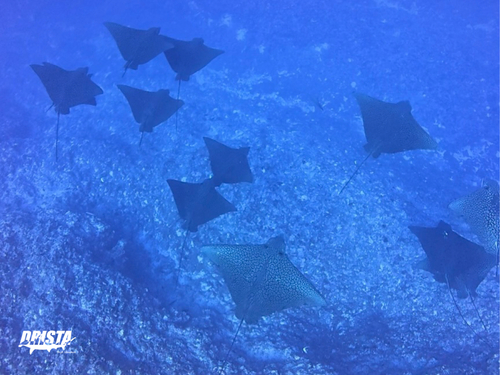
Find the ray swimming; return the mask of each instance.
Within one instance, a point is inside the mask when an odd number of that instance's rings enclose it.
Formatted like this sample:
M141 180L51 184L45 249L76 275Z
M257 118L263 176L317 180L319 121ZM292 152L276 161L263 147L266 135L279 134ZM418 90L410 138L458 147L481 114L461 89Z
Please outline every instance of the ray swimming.
M207 179L200 183L190 183L169 179L167 182L171 190L180 218L184 221L183 228L187 231L181 248L178 269L175 278L175 285L177 286L184 256L186 240L189 232L196 232L199 226L204 224L226 213L237 211L232 203L228 201L216 191L213 179Z
M224 244L203 246L200 252L216 265L223 278L236 305L235 314L240 322L221 370L222 371L243 322L250 324L256 323L260 318L285 309L303 306L323 306L327 303L321 294L293 264L285 254L285 241L281 235L268 240L265 244L253 245L234 245Z
M209 153L213 176L214 177L206 179L201 183L189 183L171 179L167 181L172 192L178 213L183 222L183 227L186 231L186 235L182 246L178 269L180 270L184 254L184 249L188 233L197 231L199 226L204 224L224 214L236 211L235 206L218 193L216 189L223 183L231 184L241 182L253 182L253 177L248 164L247 156L249 151L249 147L245 147L238 149L234 149L212 139L204 137L204 140ZM176 278L176 284L178 281L178 274Z
M442 283L446 283L455 305L465 323L472 329L463 316L450 289L456 289L458 298L465 298L469 296L484 327L486 327L479 314L474 302L477 288L495 264L495 256L485 251L483 247L472 242L462 237L452 230L451 226L441 220L435 228L415 226L409 226L409 228L417 237L427 257L416 266L433 274L435 281Z
M253 176L248 163L247 157L250 148L246 147L235 149L229 147L208 137L204 137L204 141L209 152L209 154L213 177L205 180L201 183L189 183L170 179L167 181L172 192L179 215L184 221L184 228L191 232L196 232L199 226L224 214L229 212L236 211L235 207L218 193L215 188L221 185L222 183L231 184L242 182L253 182Z
M175 79L179 81L178 86L177 100L180 96L181 81L188 81L190 76L202 69L218 56L224 53L224 51L206 46L202 38L195 38L190 41L183 41L168 37L163 37L174 46L173 47L164 51L164 54L170 66L175 73L177 73ZM176 115L176 129L177 127L177 113Z
M364 130L367 143L363 147L368 154L365 159L361 162L339 192L341 194L369 157L378 158L382 153L390 154L402 152L410 150L425 149L433 150L437 148L437 144L433 138L417 123L412 114L412 109L409 101L401 101L397 103L388 103L360 93L354 93L355 97L360 108L363 120Z
M41 65L35 64L30 65L40 79L53 103L52 105L57 113L56 138L55 147L56 161L58 157L58 144L59 118L61 114L69 114L72 107L83 104L96 106L95 96L103 94L102 89L91 80L91 74L88 74L88 67L84 67L73 70L66 70L50 63L45 62Z
M451 289L457 290L459 298L465 298L469 295L475 295L476 288L484 279L495 263L495 259L494 255L487 253L483 247L472 242L462 237L452 230L451 226L443 221L440 221L436 228L413 226L408 227L418 238L427 256L425 260L419 264L419 267L433 274L436 281L443 283L447 283Z
M181 81L188 81L191 75L192 75L206 66L215 58L224 53L224 51L206 46L202 38L195 38L190 41L184 41L171 38L165 37L167 41L173 44L173 48L168 49L164 51L165 56L173 71L177 73L176 80Z
M213 179L207 179L200 183L190 183L169 179L167 181L172 192L179 215L184 221L184 228L190 232L196 232L199 226L208 222L226 213L236 211L234 205L228 201L216 191Z
M231 245L225 244L204 246L201 252L216 265L225 281L233 299L236 305L235 314L237 318L251 324L257 323L260 318L288 308L306 305L313 306L322 306L327 303L322 296L298 269L294 266L285 253L285 243L282 235L271 239L264 244L254 245Z
M221 185L222 183L231 184L243 182L253 183L253 176L248 163L248 155L250 148L248 147L244 147L237 149L231 148L217 141L207 137L204 137L205 144L209 152L210 162L215 186Z
M131 108L134 118L140 125L141 138L139 144L142 143L144 132L152 132L153 128L166 121L185 103L181 100L178 100L171 97L169 91L162 89L155 92L146 91L124 85L116 85L126 98Z
M124 66L123 76L128 69L137 70L139 65L145 64L161 53L173 47L173 45L166 37L159 35L160 27L153 27L146 30L141 30L128 27L112 22L105 22L104 24L113 37L123 58L126 62Z
M489 252L498 253L499 243L499 231L500 227L499 218L499 187L498 182L490 179L485 179L482 184L482 187L471 193L452 202L448 207L455 213L461 216L481 242Z

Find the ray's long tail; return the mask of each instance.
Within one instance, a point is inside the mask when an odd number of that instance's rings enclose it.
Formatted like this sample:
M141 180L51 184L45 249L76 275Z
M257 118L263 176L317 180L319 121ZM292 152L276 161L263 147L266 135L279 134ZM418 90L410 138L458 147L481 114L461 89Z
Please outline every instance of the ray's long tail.
M343 186L339 192L338 195L342 195L341 194L345 189L351 181L356 175L362 166L374 152L378 147L373 149L357 167L354 172Z
M178 125L178 110L176 110L175 115L175 125L176 131L177 133ZM180 96L181 80L179 79L178 87L177 100L179 100Z
M60 113L58 110L57 116L56 133L55 150L56 162L58 159L58 137L59 127Z
M489 333L488 329L483 320L475 303L474 297L470 294L469 290L467 287L467 291L473 306L476 313L483 327L487 333Z
M498 241L497 240L496 247L496 271L495 276L498 281L499 276L499 272L500 254L500 245Z
M233 338L229 349L224 359L220 368L219 367L218 375L224 374L223 373L223 372L227 364L230 353L231 353L235 343L236 339L244 321L244 318L242 318L239 324L235 334Z
M174 290L176 290L179 283L180 272L181 272L182 267L182 263L184 259L186 243L187 243L187 239L189 232L189 230L186 230L186 232L181 249L178 267L176 271L174 285Z

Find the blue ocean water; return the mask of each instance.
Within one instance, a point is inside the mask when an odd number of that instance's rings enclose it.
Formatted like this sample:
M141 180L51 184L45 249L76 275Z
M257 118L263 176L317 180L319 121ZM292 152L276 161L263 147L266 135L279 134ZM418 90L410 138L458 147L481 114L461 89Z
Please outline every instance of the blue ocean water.
M368 0L364 1L244 2L226 1L84 1L60 2L43 0L3 3L0 18L0 122L0 284L1 373L118 373L215 374L224 362L239 321L234 315L234 303L217 269L199 254L200 246L213 243L260 244L277 235L284 235L288 256L328 301L327 306L289 309L263 318L255 325L243 324L223 371L229 374L491 374L499 373L499 290L493 269L478 288L475 303L487 330L483 327L470 300L456 300L470 328L462 321L445 284L437 283L430 274L413 266L426 255L408 225L434 226L443 219L462 235L478 243L468 226L446 208L450 202L481 187L482 179L499 177L499 2ZM177 89L175 75L162 55L122 77L124 61L103 22L110 21L141 29L160 26L162 34L185 40L201 36L207 45L226 51L182 85L178 129L173 118L145 136L140 148L138 126L116 84L125 84L146 90ZM249 162L254 175L254 184L223 185L218 191L238 209L205 224L186 238L166 179L200 182L211 175L204 135L234 147L250 146ZM439 144L437 151L412 151L369 159L342 195L337 193L365 155L362 119L353 93L358 91L389 102L410 100L415 118ZM85 66L105 93L97 97L97 106L78 106L60 118L59 159L56 163L54 144L57 116L45 89L29 65L46 61L70 70ZM23 330L73 330L72 353L34 352L18 347ZM177 288L173 280L181 252L185 252Z

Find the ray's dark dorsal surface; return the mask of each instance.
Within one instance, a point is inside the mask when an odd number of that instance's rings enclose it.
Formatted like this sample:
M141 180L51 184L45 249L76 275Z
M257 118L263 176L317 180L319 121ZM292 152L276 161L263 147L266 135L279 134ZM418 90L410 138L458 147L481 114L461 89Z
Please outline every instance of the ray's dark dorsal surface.
M196 232L199 226L226 213L236 211L236 208L216 191L214 183L212 179L207 179L201 183L190 183L169 179L167 181L172 192L179 215L185 221L184 225L187 230L191 232Z
M498 250L500 222L499 221L499 187L498 182L490 179L485 179L481 188L471 193L452 202L448 207L455 213L463 217L464 221L468 224L470 228L477 236L488 252L496 253Z
M142 141L142 136L144 132L152 132L155 127L169 119L184 103L182 100L175 99L171 97L168 90L159 90L155 92L146 91L124 85L116 85L126 98L131 108L134 118L140 125L139 131L142 132L140 144Z
M447 283L450 288L457 290L459 298L466 298L469 294L474 296L476 289L486 276L495 263L495 255L486 252L484 248L462 237L451 229L450 225L441 220L436 228L413 226L408 227L418 238L427 256L425 260L419 263L419 267L433 274L435 280L441 283Z
M183 81L188 81L191 75L202 69L218 56L225 52L224 51L208 47L204 43L203 38L195 38L190 41L182 41L167 37L165 37L169 43L173 44L173 48L163 51L172 69L177 73L176 80Z
M232 183L246 182L253 183L253 176L249 166L248 159L249 147L244 147L237 149L231 148L221 143L207 137L204 137L205 144L209 152L210 162L215 186L219 186L223 183L234 184Z
M105 22L104 24L114 38L120 52L126 62L124 66L124 73L129 69L137 70L138 66L148 62L161 53L174 46L166 37L159 35L160 27L153 27L147 30L142 30L130 28L113 22Z
M173 71L177 73L176 78L179 81L178 86L177 100L180 96L181 81L188 81L191 75L202 69L218 56L225 52L224 51L208 47L204 43L203 38L195 38L190 41L183 41L168 37L164 37L168 42L173 44L173 48L164 51L165 56ZM178 117L176 113L176 130Z
M322 306L326 304L325 300L315 288L297 268L291 263L285 252L285 243L283 237L279 236L270 239L267 243L260 245L231 245L225 244L203 246L202 253L206 256L216 265L225 281L233 299L236 305L235 313L236 317L249 323L256 323L260 317L265 316L284 309L306 305L313 306Z
M59 120L60 114L69 114L72 107L83 104L96 106L95 96L102 94L103 92L101 88L91 80L91 74L88 74L88 67L84 67L69 71L49 63L45 62L41 65L35 64L30 65L42 82L49 96L58 115L56 129L56 160L58 156L58 142Z
M432 150L437 148L437 144L433 138L417 123L412 114L412 108L408 101L403 101L396 103L388 103L360 93L354 93L355 97L361 110L366 141L364 148L368 155L359 165L340 191L339 194L344 190L366 160L371 156L377 158L384 153L388 154L420 149L428 149Z
M403 101L396 103L388 103L360 93L354 93L360 108L363 120L364 130L367 143L363 148L376 159L381 153L397 153L410 150L425 149L437 149L437 144L431 136L417 123L412 114L412 109L409 101Z

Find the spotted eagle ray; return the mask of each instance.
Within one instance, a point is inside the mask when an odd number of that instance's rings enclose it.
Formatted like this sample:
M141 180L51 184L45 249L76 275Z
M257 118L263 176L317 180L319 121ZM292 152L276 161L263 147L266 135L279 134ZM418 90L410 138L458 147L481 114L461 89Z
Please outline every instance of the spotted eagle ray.
M139 65L145 64L161 53L174 46L166 37L159 35L160 27L153 27L147 30L141 30L128 27L112 22L105 22L104 24L114 38L120 52L126 62L124 66L124 76L128 68L129 69L137 70Z
M131 108L134 118L140 125L141 138L139 144L142 143L144 132L152 132L155 127L169 119L184 103L182 100L178 100L171 97L168 90L161 89L155 92L146 91L124 85L116 85L126 98Z
M256 323L260 317L265 316L284 309L306 305L313 306L322 306L327 303L322 296L298 269L294 266L285 253L285 243L282 235L270 239L267 243L260 245L211 245L202 247L202 253L206 256L216 265L225 281L236 305L235 314L237 318L245 321L250 324Z
M363 147L368 154L365 159L361 162L339 192L341 194L369 157L377 158L384 153L389 154L402 152L410 150L425 149L437 149L437 144L433 138L417 123L412 114L412 109L409 101L403 101L396 103L388 103L360 93L354 93L355 97L360 108L363 120L364 130L367 143Z
M433 274L435 280L441 283L446 283L454 303L465 324L474 331L463 315L450 289L455 289L459 298L469 297L483 326L487 330L474 302L477 288L495 264L495 256L489 253L482 247L462 237L452 230L451 226L441 220L436 228L409 226L410 230L417 236L427 257L416 266Z
M201 250L202 254L217 266L224 279L236 306L235 313L240 322L219 373L223 370L240 329L244 321L250 324L257 323L259 318L289 308L307 305L312 306L322 306L327 303L320 293L292 263L285 253L285 243L282 236L278 236L261 245L231 245L225 244L204 246Z
M102 94L103 92L101 88L91 80L91 74L88 74L88 67L84 67L69 71L50 63L45 62L41 65L35 64L30 65L40 79L53 103L52 105L57 113L56 138L55 146L56 150L56 161L58 157L58 142L59 118L61 114L69 114L71 107L83 104L96 106L95 96Z
M214 185L218 186L224 183L232 184L242 182L253 183L253 176L248 163L248 155L250 148L248 147L244 147L237 149L231 148L219 142L207 137L203 137L204 140L209 153L210 162L213 175Z
M168 37L163 37L174 46L173 47L164 51L164 54L170 66L175 73L177 73L175 79L179 81L178 86L177 100L180 96L181 81L188 81L191 75L192 75L206 66L215 58L224 53L224 51L206 46L202 38L195 38L190 41L183 41ZM176 129L177 127L177 113L176 115Z
M452 211L461 216L471 229L485 247L487 251L496 253L498 249L499 239L499 230L500 226L499 219L499 187L498 182L490 179L485 179L481 188L471 193L452 202L449 207Z

